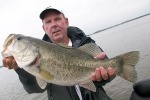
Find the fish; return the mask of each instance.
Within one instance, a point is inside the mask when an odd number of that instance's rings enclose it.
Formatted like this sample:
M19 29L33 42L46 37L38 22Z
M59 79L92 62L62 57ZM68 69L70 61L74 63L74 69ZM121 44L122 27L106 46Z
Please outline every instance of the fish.
M50 43L34 37L22 35L23 34L10 34L5 40L3 45L3 49L4 49L1 53L2 56L5 57L13 56L18 66L31 74L35 76L38 84L43 90L49 82L50 83L63 86L71 86L78 85L94 92L96 92L96 88L91 78L92 73L94 72L97 67L102 66L105 68L107 68L111 66L114 70L116 75L117 75L130 82L135 82L137 79L137 72L135 67L139 60L140 56L140 52L138 51L131 51L121 54L109 59L104 59L102 60L98 59L94 59L94 56L98 55L102 51L96 43L89 43L79 47L75 48L76 47L71 47L61 43L60 44Z

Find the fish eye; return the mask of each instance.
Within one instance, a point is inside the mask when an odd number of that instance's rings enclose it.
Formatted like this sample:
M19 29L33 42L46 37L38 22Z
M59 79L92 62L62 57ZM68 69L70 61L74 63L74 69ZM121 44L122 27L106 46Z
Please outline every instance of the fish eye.
M17 40L21 40L22 38L20 35L17 39Z

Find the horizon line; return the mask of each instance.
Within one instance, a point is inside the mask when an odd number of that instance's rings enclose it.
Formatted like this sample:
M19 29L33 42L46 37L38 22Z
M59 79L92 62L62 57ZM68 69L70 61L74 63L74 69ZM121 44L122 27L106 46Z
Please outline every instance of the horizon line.
M100 32L113 28L118 26L132 21L135 20L139 19L146 16L150 15L150 13L146 13L148 14L145 14L141 16L131 19L128 20L115 25L102 29L95 32L91 34L86 35L88 36L99 33Z

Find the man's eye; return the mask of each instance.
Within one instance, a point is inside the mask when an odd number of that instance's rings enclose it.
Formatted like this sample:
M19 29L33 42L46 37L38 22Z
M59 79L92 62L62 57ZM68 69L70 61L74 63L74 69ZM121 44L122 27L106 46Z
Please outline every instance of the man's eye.
M46 21L46 23L51 23L51 21Z
M61 19L59 18L58 16L55 20L57 21Z

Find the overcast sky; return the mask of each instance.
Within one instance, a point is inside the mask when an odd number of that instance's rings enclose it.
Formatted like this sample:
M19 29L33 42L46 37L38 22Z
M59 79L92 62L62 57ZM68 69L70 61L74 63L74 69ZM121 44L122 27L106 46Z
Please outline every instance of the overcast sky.
M86 34L90 34L102 29L118 24L127 20L129 20L140 16L145 14L150 13L150 0L0 0L0 10L1 14L0 19L0 30L1 36L0 45L0 49L1 51L2 44L5 38L11 33L23 34L28 35L34 36L40 38L42 37L44 33L42 29L42 23L40 19L39 20L39 15L42 10L49 6L56 6L62 9L66 16L67 17L69 18L69 22L71 26L76 26L82 29Z

